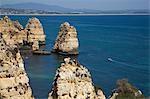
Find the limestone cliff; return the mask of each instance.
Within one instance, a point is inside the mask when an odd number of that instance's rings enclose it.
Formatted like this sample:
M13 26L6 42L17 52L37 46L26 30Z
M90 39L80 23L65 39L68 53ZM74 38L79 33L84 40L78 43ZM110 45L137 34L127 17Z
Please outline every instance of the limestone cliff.
M62 24L61 24L59 32L54 45L52 53L53 52L55 52L69 54L78 54L78 48L79 44L77 36L77 32L75 28L76 27L70 26L71 25L67 22L66 22Z
M42 25L38 19L36 18L31 18L26 26L25 30L21 24L20 24L18 20L14 21L13 21L9 18L7 17L9 16L4 16L6 17L1 18L0 23L0 31L3 35L4 40L6 41L7 45L13 45L17 44L22 45L29 45L31 46L33 50L38 49L39 49L39 45L41 44L45 44L45 37L46 37L44 33Z
M1 33L0 35L0 98L5 99L33 99L32 93L31 89L29 85L29 78L28 78L26 73L24 67L23 61L19 51L16 47L11 47L7 46L5 41L3 40L2 35Z
M104 94L103 94L102 90L98 89L96 89L93 85L93 84L90 73L86 68L79 64L76 60L72 60L69 58L65 58L64 60L64 64L63 62L58 70L57 70L53 84L53 87L50 93L49 94L49 98L47 99L106 99Z
M5 40L8 45L21 44L23 44L23 41L26 40L26 36L27 36L25 31L24 31L22 26L18 21L14 21L10 20L6 15L5 17L1 18L0 23L0 31L3 35L4 40Z
M36 18L33 18L29 19L29 20L26 26L25 30L27 30L27 33L28 37L27 38L29 43L33 43L34 41L38 41L40 45L41 44L45 44L45 37L46 37L44 32L43 27L40 21L38 21L40 20Z

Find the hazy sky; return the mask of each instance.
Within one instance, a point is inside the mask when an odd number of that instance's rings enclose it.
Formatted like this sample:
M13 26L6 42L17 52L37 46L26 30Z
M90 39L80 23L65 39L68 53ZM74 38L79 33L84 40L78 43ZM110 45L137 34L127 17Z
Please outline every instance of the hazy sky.
M150 6L150 2L149 2L150 0L0 0L0 3L3 4L21 3L26 2L32 2L45 4L50 5L58 5L63 7L72 8L79 8L77 9L83 8L90 9L105 10L113 10L128 9L148 9L148 6Z

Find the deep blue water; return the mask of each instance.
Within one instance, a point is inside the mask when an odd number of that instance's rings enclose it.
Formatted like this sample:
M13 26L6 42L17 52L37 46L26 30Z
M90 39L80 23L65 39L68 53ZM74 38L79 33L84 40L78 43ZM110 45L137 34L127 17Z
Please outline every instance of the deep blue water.
M40 19L47 37L46 38L46 49L50 51L52 47L58 33L60 24L66 21L70 22L71 25L75 26L77 30L80 43L78 60L85 66L90 70L94 84L101 87L106 95L110 95L112 89L115 88L116 81L119 79L126 78L135 86L139 88L146 96L150 96L150 92L149 69L150 64L149 55L149 44L150 40L149 31L149 16L35 16ZM53 54L49 56L38 56L26 55L31 57L27 58L29 59L25 59L25 64L26 70L30 78L30 84L33 90L33 93L36 98L42 99L48 97L48 92L50 91L55 73L56 70L63 58L63 56ZM9 16L13 20L18 20L24 27L27 23L28 19L33 16ZM110 57L114 61L110 62L106 59Z

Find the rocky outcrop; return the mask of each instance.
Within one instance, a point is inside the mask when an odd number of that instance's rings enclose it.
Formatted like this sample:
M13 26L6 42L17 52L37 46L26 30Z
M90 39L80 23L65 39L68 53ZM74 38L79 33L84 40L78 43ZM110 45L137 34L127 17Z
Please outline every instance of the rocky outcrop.
M40 45L41 44L45 44L45 37L46 37L44 33L44 31L42 25L39 20L40 19L35 18L31 18L31 20L30 18L26 26L25 30L27 30L27 35L28 37L27 38L29 43L33 43L34 41L38 41Z
M59 32L54 45L52 52L57 52L63 54L78 54L78 50L79 44L77 36L77 32L75 28L76 27L70 26L71 25L67 22L66 22L62 24L61 24Z
M26 36L27 37L26 33L23 29L22 25L17 21L13 21L11 20L6 16L2 18L1 17L0 24L0 31L3 35L4 40L5 40L8 45L21 44L23 44L23 41L26 40Z
M13 21L9 18L6 16L2 18L1 17L0 24L0 31L3 35L4 40L6 41L7 45L29 45L33 50L37 49L35 50L39 49L40 45L41 44L45 44L45 37L46 37L44 33L42 25L38 19L36 18L31 18L26 26L25 30L21 24L20 24L18 20L14 21Z
M117 83L117 88L113 90L112 95L108 98L111 99L145 99L145 98L141 91L139 90L135 87L130 84L127 79L120 79L122 80L118 80Z
M23 31L23 26L20 24L18 20L17 20L13 22L14 25L17 29L21 31L22 29Z
M26 73L24 67L23 61L19 51L15 46L13 47L11 47L7 46L5 41L3 40L2 35L1 33L0 36L0 98L5 99L33 99L32 93L31 89L29 85L29 78L28 78Z
M104 94L103 93L101 89L96 89L93 85L90 73L86 68L79 64L76 60L72 60L69 58L65 58L64 60L64 64L63 62L58 70L57 70L53 84L53 86L52 90L49 94L49 98L47 99L106 99Z
M32 50L35 51L35 50L39 50L39 42L38 41L34 41L32 46Z

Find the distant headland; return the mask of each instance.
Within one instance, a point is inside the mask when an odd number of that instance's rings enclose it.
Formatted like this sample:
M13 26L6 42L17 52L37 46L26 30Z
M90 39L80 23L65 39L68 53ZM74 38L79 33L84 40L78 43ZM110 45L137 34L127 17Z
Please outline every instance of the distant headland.
M67 8L59 6L53 5L40 4L36 3L22 3L18 4L13 4L1 5L0 10L0 14L3 15L149 15L149 11L150 12L148 9L134 9L118 10L101 10L85 9L75 9Z

